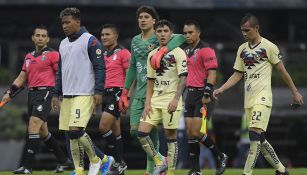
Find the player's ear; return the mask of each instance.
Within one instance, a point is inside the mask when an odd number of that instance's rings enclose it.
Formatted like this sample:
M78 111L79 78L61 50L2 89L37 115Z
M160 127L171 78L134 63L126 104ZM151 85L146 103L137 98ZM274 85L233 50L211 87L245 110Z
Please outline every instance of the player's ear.
M51 40L49 39L51 38L47 37L47 43Z

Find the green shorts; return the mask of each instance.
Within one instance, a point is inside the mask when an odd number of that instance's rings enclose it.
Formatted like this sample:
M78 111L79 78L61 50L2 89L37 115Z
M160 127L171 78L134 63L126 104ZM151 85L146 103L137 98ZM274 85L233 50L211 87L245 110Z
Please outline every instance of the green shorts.
M145 104L145 98L135 99L137 98L134 98L131 106L130 117L130 124L131 126L138 125L139 125L142 114L144 110Z

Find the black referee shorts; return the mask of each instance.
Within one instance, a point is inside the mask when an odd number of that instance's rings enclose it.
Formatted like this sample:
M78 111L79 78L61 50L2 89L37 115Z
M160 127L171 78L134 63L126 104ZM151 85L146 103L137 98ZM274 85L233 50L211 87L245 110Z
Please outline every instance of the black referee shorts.
M204 91L204 88L194 88L188 87L187 90L188 91L187 94L185 102L184 117L202 117L201 109L203 105L202 103L202 99Z
M117 119L120 117L120 112L119 107L118 105L122 90L122 88L116 87L114 88L108 88L104 90L103 96L102 111L107 112L111 114Z
M38 117L39 118L46 122L50 111L51 111L51 106L52 92L52 88L42 89L43 90L34 89L34 90L30 88L28 95L28 109L29 117L32 116Z

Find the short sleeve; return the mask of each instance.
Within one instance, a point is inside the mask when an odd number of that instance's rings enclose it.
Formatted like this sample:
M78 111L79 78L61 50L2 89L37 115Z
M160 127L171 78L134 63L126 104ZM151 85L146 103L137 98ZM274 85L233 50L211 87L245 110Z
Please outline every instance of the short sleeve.
M269 52L269 58L268 58L271 63L273 64L277 64L282 58L282 56L278 48L275 44L272 44L272 48L271 46Z
M187 75L187 57L186 53L182 50L183 49L177 48L175 54L176 62L177 64L178 76Z
M201 52L204 66L206 70L215 69L219 68L218 67L218 65L217 58L215 52L212 48L205 48L201 49Z
M244 63L241 57L241 56L244 52L245 51L241 49L241 48L240 46L237 52L236 60L235 61L234 66L233 68L238 71L241 72L245 72L244 65Z

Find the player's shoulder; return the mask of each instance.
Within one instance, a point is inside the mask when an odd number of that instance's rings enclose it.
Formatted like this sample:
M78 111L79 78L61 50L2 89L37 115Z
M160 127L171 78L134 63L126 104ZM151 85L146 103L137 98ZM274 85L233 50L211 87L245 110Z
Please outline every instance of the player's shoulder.
M261 42L263 42L264 46L270 48L274 49L277 48L277 45L272 42L269 40L265 38L264 39L263 37Z
M170 52L173 52L175 54L185 54L185 52L181 47L177 47Z
M135 35L132 39L132 42L134 42L138 40L141 40L142 36L141 38L141 34L137 34L139 35Z

